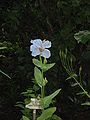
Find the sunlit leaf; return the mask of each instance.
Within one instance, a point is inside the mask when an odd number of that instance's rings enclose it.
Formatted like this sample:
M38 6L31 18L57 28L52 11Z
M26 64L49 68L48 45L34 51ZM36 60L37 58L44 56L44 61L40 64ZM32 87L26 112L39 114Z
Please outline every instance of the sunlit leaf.
M54 66L55 64L56 63L52 63L50 64L44 64L43 66L43 70L44 72L48 70Z
M88 41L90 41L90 31L86 30L84 31L80 31L74 35L74 37L77 41L79 44L80 42L84 44Z
M83 103L80 105L85 105L90 106L90 102L85 102L87 103Z
M49 108L43 111L40 117L37 118L37 120L46 120L51 117L56 110L56 107L51 107L53 108Z
M19 107L23 109L24 109L24 105L22 104L18 104L14 106Z
M44 97L41 101L42 102L41 105L42 103L44 108L50 107L48 106L51 104L52 100L56 95L57 97L57 95L60 91L62 89L59 89L55 91L55 92L48 96Z
M36 65L38 67L42 68L42 64L41 61L38 60L34 58L33 61L34 65Z
M89 92L80 92L76 94L79 95L87 95L85 94Z
M34 69L34 76L37 83L41 88L43 85L43 77L41 72L36 66Z
M0 50L8 48L6 47L0 47Z
M74 87L78 85L78 84L79 83L75 83L70 86Z
M38 60L34 58L33 61L34 65L35 65L43 70L44 72L48 70L54 66L55 64L56 63L46 64L42 64L41 61Z
M51 120L62 120L59 116L55 115L54 114L51 118Z

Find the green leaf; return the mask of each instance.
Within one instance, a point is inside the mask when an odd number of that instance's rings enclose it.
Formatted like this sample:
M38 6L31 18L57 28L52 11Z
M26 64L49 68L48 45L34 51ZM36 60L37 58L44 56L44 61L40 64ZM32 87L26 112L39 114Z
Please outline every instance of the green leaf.
M33 60L33 64L40 68L42 68L42 66L43 64L38 60L34 58Z
M1 70L0 69L0 73L1 73L10 79L12 78L10 77L5 73Z
M80 31L74 35L74 37L77 41L79 44L80 42L84 44L88 41L90 40L90 31L86 30L84 31Z
M43 111L40 117L37 118L37 120L45 120L51 117L56 110L56 107L51 107L53 108L49 108Z
M24 102L26 105L30 103L31 101L30 97L25 98L27 99L24 99ZM34 96L36 95L32 96L31 97L36 97Z
M69 80L75 77L76 79L77 75L75 73L71 73L70 77L69 77L65 80Z
M75 83L70 85L73 87L74 87L78 85L78 83Z
M54 114L51 118L51 120L62 120L59 116L55 115Z
M34 76L37 83L41 88L43 85L43 77L41 72L36 66L34 69Z
M76 94L78 95L85 95L89 92L80 92L78 93Z
M46 64L42 64L41 61L38 60L34 58L33 61L34 65L35 65L43 70L44 72L48 70L54 66L55 64L56 63Z
M55 64L56 63L52 63L50 64L44 64L43 66L43 70L44 72L48 70L54 66Z
M0 50L8 48L6 47L0 47Z
M87 103L83 103L80 105L85 105L90 106L90 102L85 102Z
M41 103L45 109L46 108L50 106L49 105L51 104L53 98L59 93L61 89L58 89L58 90L51 94L52 95L47 96L42 99L41 98Z
M34 84L33 89L35 92L39 90L40 89L38 85Z
M24 105L22 104L18 104L14 106L19 107L23 109L24 109Z
M24 116L22 116L22 120L30 120L28 117Z

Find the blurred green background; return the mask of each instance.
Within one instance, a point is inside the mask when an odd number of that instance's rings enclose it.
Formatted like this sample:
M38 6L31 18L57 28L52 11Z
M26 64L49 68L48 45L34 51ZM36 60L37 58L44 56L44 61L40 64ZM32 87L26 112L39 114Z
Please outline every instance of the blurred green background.
M48 62L55 62L56 64L54 68L48 71L47 76L49 83L47 87L47 93L50 92L50 93L58 88L62 88L61 94L56 98L57 114L61 116L63 120L90 120L90 108L85 106L83 107L80 105L86 98L83 99L75 95L76 89L72 89L69 82L65 80L67 75L61 64L59 54L60 49L68 48L68 50L76 57L75 68L76 72L81 65L82 67L82 75L88 90L90 89L90 51L90 40L84 44L80 43L78 44L74 37L74 34L80 31L86 30L90 30L90 0L0 0L0 46L8 48L0 50L0 69L11 77L11 79L7 78L7 77L0 73L0 120L20 120L22 113L20 112L20 108L16 107L16 102L24 100L24 97L20 94L28 88L28 86L32 86L33 70L34 67L32 63L32 57L29 49L30 45L30 40L38 38L50 40L52 42L52 46L51 51L52 55Z

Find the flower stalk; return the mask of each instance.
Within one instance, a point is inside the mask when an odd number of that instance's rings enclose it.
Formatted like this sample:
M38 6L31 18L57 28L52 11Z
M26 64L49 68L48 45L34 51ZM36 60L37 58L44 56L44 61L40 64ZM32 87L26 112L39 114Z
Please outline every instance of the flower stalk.
M33 98L35 102L36 100L37 105L35 107L32 103L32 105L31 107L27 107L30 109L34 107L38 108L39 109L41 109L41 114L37 119L38 120L42 120L46 119L45 120L52 117L55 111L56 111L56 107L50 107L51 102L52 104L52 99L59 93L61 89L56 90L55 92L50 95L46 96L45 95L45 87L48 81L47 80L44 76L44 72L48 71L51 68L55 65L55 63L47 64L47 57L48 59L51 55L51 52L47 49L51 47L51 42L47 40L43 40L43 41L40 39L34 39L36 40L31 40L32 45L30 47L31 55L35 57L38 56L39 56L39 60L34 58L33 61L33 62L35 66L34 71L34 75L36 84L40 87L40 91L41 90L39 99L37 98ZM36 118L36 109L34 109L33 112L33 120L35 120ZM27 106L31 105L31 102L30 104ZM39 105L38 103L39 100ZM46 114L48 115L45 115Z

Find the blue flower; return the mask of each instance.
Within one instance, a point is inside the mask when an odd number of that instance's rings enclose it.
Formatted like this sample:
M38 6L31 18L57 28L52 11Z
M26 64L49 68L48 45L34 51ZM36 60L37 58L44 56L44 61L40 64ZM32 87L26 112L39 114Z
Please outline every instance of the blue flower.
M40 39L34 39L36 40L31 40L32 45L30 47L30 51L32 52L31 55L35 57L38 55L40 55L45 58L49 58L51 55L50 51L46 48L50 48L51 46L51 42L47 40L43 40L43 41Z

